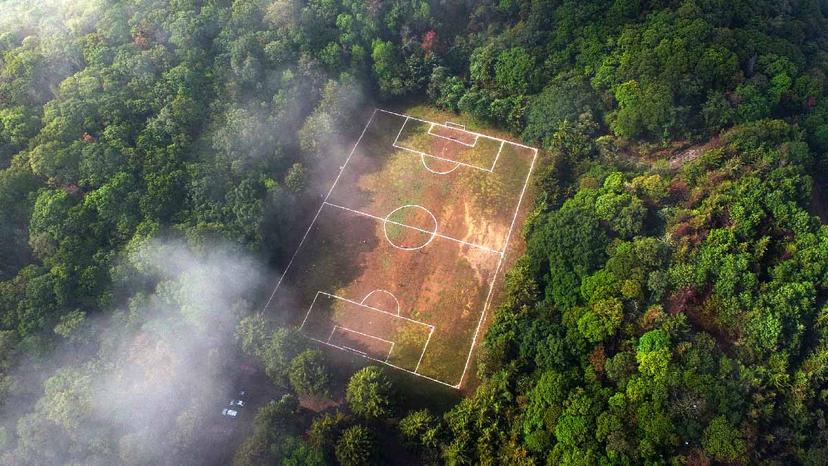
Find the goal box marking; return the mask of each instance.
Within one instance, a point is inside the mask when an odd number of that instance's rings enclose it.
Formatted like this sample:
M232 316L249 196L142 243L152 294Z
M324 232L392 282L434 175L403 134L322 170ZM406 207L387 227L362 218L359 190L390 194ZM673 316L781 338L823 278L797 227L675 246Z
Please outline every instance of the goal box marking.
M437 123L431 123L427 132L429 135L460 144L467 147L476 147L479 136L471 133L466 132L464 128L458 128L446 125L442 125Z
M452 163L487 172L491 172L501 144L500 140L485 137L475 133L432 122L426 122L416 119L406 117L391 147L406 151L422 157L428 157L438 160Z

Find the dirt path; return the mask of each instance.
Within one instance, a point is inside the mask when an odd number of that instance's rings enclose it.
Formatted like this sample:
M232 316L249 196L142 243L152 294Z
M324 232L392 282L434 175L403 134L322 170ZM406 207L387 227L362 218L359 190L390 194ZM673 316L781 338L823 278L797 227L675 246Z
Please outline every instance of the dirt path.
M824 189L817 180L814 180L809 210L812 215L818 216L823 224L828 223L828 202L826 201Z
M680 169L683 165L696 159L710 149L721 146L723 142L719 136L715 136L706 142L693 145L673 155L669 159L669 165L671 169Z

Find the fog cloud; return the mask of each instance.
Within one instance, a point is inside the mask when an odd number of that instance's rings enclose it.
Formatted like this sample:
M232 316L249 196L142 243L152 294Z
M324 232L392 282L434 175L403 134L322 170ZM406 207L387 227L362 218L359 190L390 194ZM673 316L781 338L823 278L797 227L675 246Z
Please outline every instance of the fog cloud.
M209 446L225 440L234 425L219 414L234 391L235 342L234 333L236 323L249 308L252 295L262 287L264 274L255 261L237 249L214 244L196 252L180 241L152 241L132 248L114 274L120 281L120 288L134 288L128 304L114 312L110 318L87 323L93 336L86 345L97 348L97 355L67 365L66 360L76 360L77 346L69 343L55 351L50 360L31 363L54 372L45 382L39 399L31 406L18 402L9 402L2 408L3 426L17 417L15 431L7 432L6 450L0 458L0 463L17 465L76 464L204 464Z

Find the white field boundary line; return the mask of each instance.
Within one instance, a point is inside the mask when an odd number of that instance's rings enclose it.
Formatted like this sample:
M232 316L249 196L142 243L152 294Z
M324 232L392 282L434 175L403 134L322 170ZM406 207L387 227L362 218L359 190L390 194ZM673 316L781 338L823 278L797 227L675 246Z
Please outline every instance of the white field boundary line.
M433 326L430 331L429 335L418 360L418 362L415 368L414 373L418 373L419 368L432 336L434 331L434 330Z
M446 121L444 124L445 126L460 129L464 131L466 130L466 126L465 125L449 121Z
M366 359L368 359L391 367L399 370L431 381L455 389L459 387L440 380L412 371L389 362L380 360L363 353L344 347L336 345L308 336L307 338L321 344L341 350L345 351L349 351L359 355Z
M498 151L492 165L490 169L491 172L494 172L495 167L497 162L499 158L505 143L505 141L501 141Z
M373 120L378 110L375 108L356 142L350 152L344 163L340 168L338 173L323 201L312 220L308 228L301 239L288 264L280 276L274 289L263 308L263 312L268 308L288 271L298 254L302 246L317 220L327 200L330 196L359 144Z
M390 356L393 351L395 343L394 341L385 340L385 339L361 332L339 325L335 325L328 339L329 344L337 329L356 334L373 339L381 341L391 345L385 359L387 362ZM347 346L343 345L343 347L365 354L368 352L363 352Z
M509 232L503 250L499 251L489 250L500 255L498 262L481 316L479 320L465 366L459 382L455 385L400 367L386 361L382 361L351 349L334 345L306 335L306 337L321 344L347 351L355 352L363 357L440 384L449 387L457 389L461 387L464 378L467 371L480 329L486 313L492 293L514 225L530 177L537 157L537 149L526 145L466 130L466 132L485 138L507 143L534 151L534 155L526 181L522 190ZM433 122L383 109L375 108L327 193L323 201L299 243L288 264L280 276L274 289L264 306L263 311L268 308L303 244L316 222L323 208L327 204L384 221L383 219L361 212L327 203L328 199L335 188L341 176L378 111L406 118L395 139L394 146L402 131L406 122L410 119L427 123ZM319 291L315 296L302 323L299 328L300 331L304 327L316 300L320 294L332 295ZM393 316L431 327L433 333L434 326L396 315L369 306L365 306L377 311L389 314ZM460 241L446 236L445 239L461 242L474 247L487 248ZM335 297L363 306L362 304L339 297ZM450 162L457 162L450 160L446 160Z
M396 135L395 139L392 143L392 146L396 146L399 138L407 123L409 119L410 118L406 116L404 121L399 130L397 135Z
M503 142L527 149L537 152L536 148L501 138L496 137L468 130L464 130L465 132L483 138L500 142ZM440 123L437 123L427 120L404 114L399 113L383 109L377 109L378 111L412 120L418 121L429 124L435 124L443 126L447 126Z
M301 332L312 310L314 305L320 294L320 292L317 292L308 308L308 310L300 326L299 327L299 331Z
M482 312L477 325L467 359L459 381L454 388L460 388L467 372L476 343L492 297L493 291L509 242L521 205L524 196L537 158L538 150L535 148L531 148L534 152L533 158L522 189L513 217L499 261L494 273Z
M436 326L427 323L396 314L388 311L360 303L356 301L333 294L318 290L311 304L308 309L305 319L299 329L301 330L308 318L319 295L323 295L329 298L344 301L359 307L368 309L416 324L424 326L432 329Z
M466 246L483 250L492 253L502 255L503 251L492 249L485 246L474 244L432 231L425 230L417 227L390 220L364 212L328 202L323 203L329 206L351 212L356 214L374 219L385 223L389 223L414 230L430 235L458 243Z
M440 138L468 147L476 147L479 136L472 134L474 137L474 142L470 144L451 137L438 134L432 132L435 125L447 128L455 131L466 132L465 129L461 129L437 123L431 122L427 133L432 136Z

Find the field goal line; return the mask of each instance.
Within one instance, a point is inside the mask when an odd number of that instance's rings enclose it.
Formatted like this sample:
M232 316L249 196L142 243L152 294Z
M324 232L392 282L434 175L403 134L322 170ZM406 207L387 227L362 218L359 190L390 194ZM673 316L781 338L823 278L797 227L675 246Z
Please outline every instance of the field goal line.
M465 125L453 122L447 120L446 122L445 120L444 126L451 127L463 130L463 131L467 130Z

